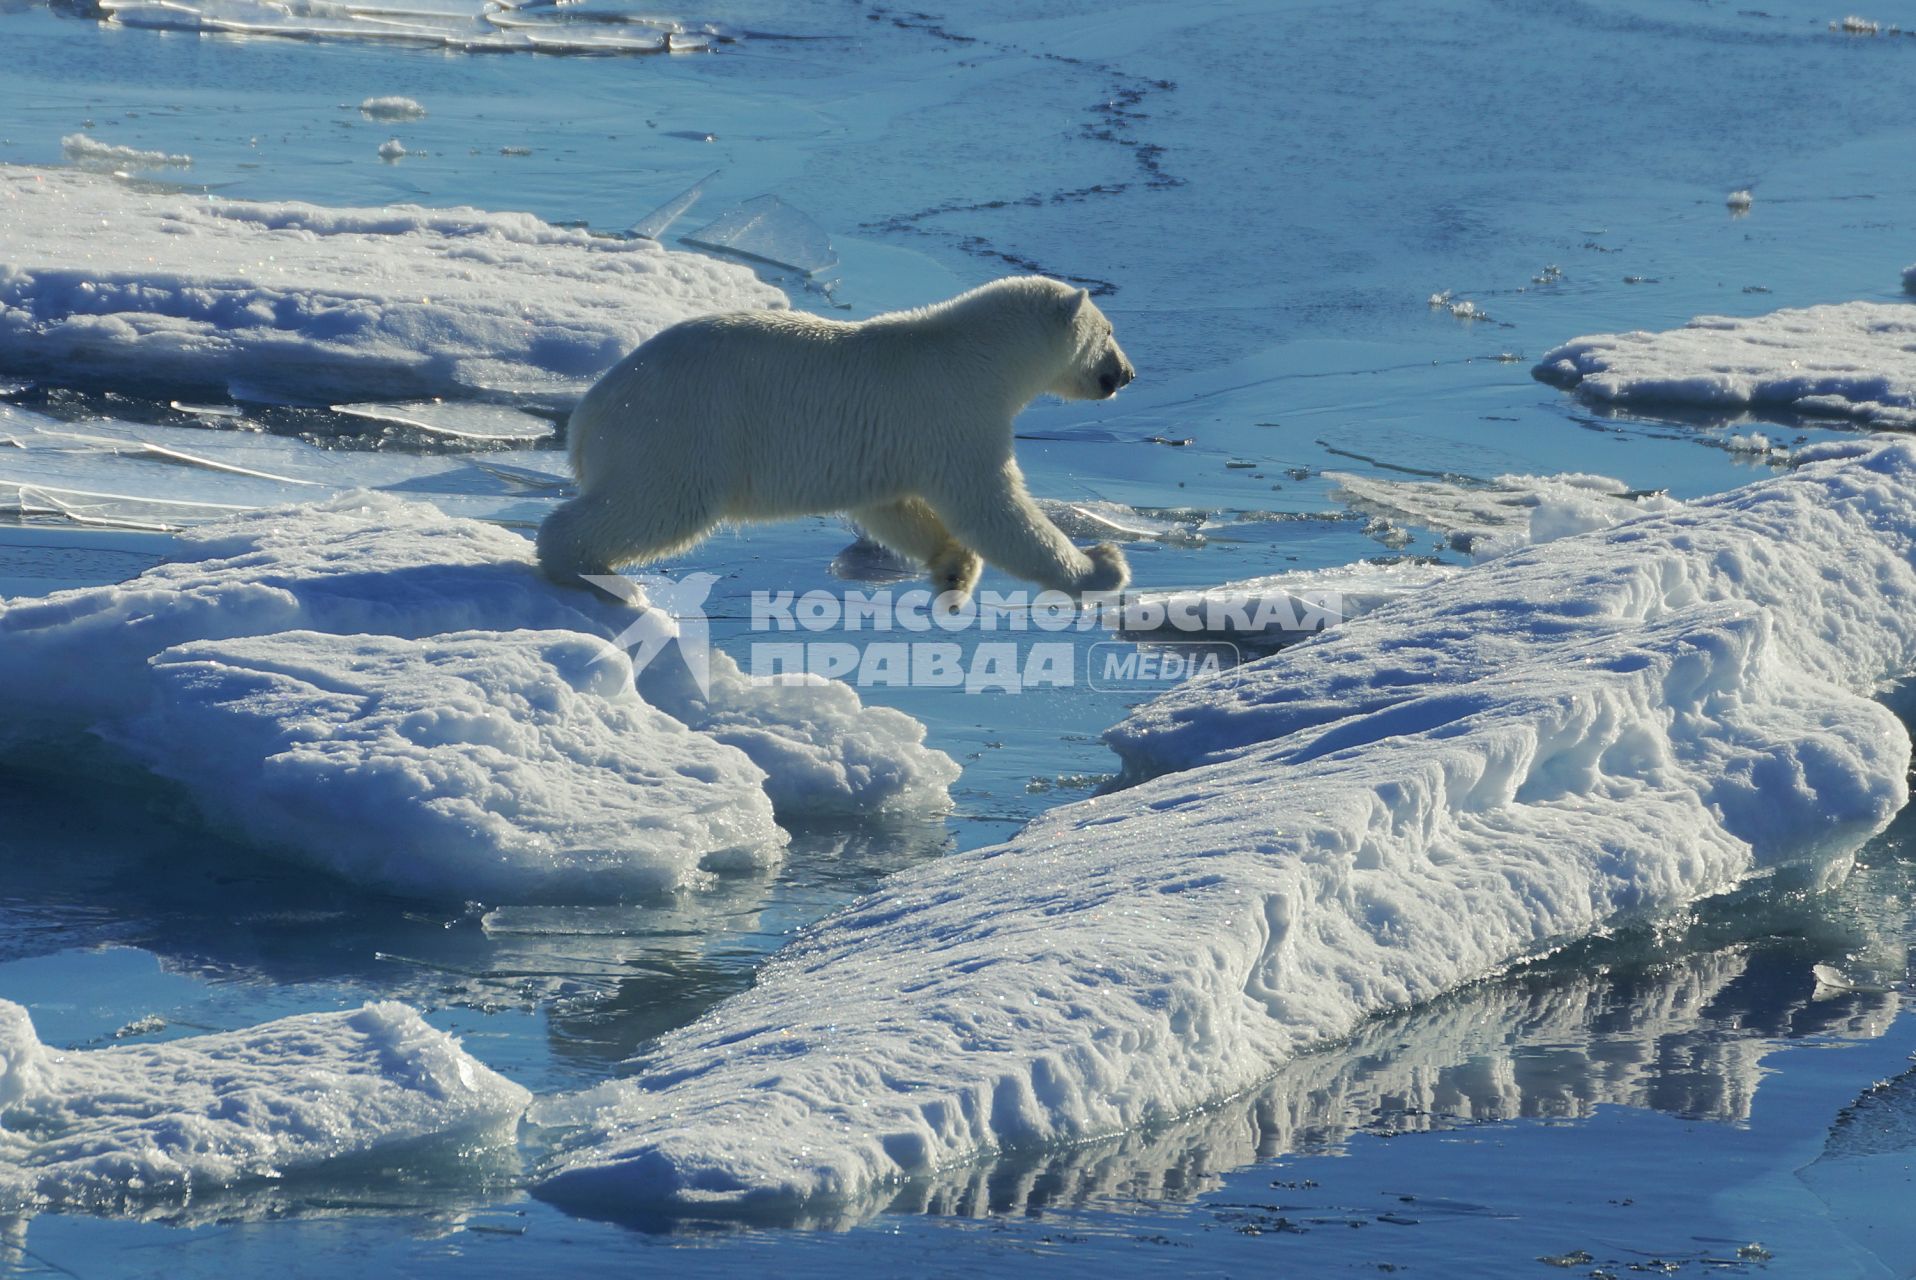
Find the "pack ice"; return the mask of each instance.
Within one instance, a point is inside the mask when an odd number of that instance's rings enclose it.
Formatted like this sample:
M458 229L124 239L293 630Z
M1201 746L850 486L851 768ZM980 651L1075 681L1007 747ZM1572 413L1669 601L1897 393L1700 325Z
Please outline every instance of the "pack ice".
M568 403L632 347L671 323L713 311L786 305L783 295L740 266L664 249L653 240L609 238L547 224L527 214L403 206L361 209L250 202L134 189L108 175L0 165L0 219L11 232L0 246L0 369L17 374L98 381L126 390L315 403L346 399L478 394L549 403ZM101 227L111 228L110 249L102 250Z
M115 1211L131 1199L180 1201L219 1188L310 1173L330 1162L385 1153L431 1140L464 1150L481 1145L508 1146L530 1094L487 1068L403 1004L370 1004L356 1011L296 1016L239 1031L153 1044L64 1052L40 1043L25 1008L0 998L0 1210L51 1207Z
M1066 1144L1156 1125L1249 1089L1296 1055L1348 1035L1369 1015L1413 1004L1621 920L1668 912L1758 877L1829 878L1904 804L1911 744L1899 720L1869 695L1916 660L1908 619L1916 590L1916 444L1875 441L1728 495L1516 552L1217 680L1190 685L1137 713L1111 736L1139 785L1050 812L1009 843L921 865L803 935L764 969L754 989L657 1042L631 1075L545 1113L557 1126L539 1192L562 1204L613 1215L648 1201L748 1212L802 1200L853 1201L910 1175L954 1167L989 1152Z
M775 862L785 839L773 818L942 806L958 766L923 743L924 726L894 709L867 706L843 683L756 685L725 653L713 649L703 690L677 646L667 645L639 671L612 639L640 620L669 640L671 621L546 582L519 534L389 495L362 492L325 502L247 513L178 534L173 558L124 583L0 602L0 684L7 738L38 741L93 729L184 786L210 816L271 848L369 885L452 900L544 901L698 886L711 870Z
M1581 337L1546 352L1532 372L1539 379L1566 387L1595 402L1722 412L1765 411L1849 418L1878 428L1916 426L1916 310L1902 303L1852 302L1783 310L1755 317L1701 316L1679 329L1661 332L1637 331Z

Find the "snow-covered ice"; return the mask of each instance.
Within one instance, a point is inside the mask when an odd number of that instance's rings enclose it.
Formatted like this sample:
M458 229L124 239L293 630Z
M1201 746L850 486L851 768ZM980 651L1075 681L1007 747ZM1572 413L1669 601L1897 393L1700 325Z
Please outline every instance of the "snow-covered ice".
M1739 189L1728 194L1725 200L1726 206L1735 214L1747 213L1751 209L1753 202L1752 192L1747 189Z
M306 1174L340 1160L383 1158L436 1141L455 1149L508 1145L530 1095L468 1055L452 1037L431 1027L404 1004L370 1004L356 1011L296 1016L250 1028L161 1043L66 1052L41 1043L25 1008L0 998L0 1210L54 1207L116 1211L135 1201L180 1200L237 1184Z
M413 153L396 137L391 137L377 147L377 154L382 160L393 161Z
M294 632L171 647L152 659L158 694L150 711L112 734L157 773L180 781L205 815L349 881L429 898L457 894L486 902L603 900L699 886L710 867L737 869L775 863L784 844L758 769L737 749L690 730L639 697L628 657L599 638L572 632L465 632L416 640Z
M1651 409L1658 405L1714 412L1768 411L1850 418L1875 427L1916 427L1916 309L1897 303L1852 302L1783 310L1755 317L1700 316L1681 329L1658 332L1639 331L1581 337L1546 352L1533 371L1539 379L1570 387L1589 400Z
M1908 615L1916 596L1916 444L1871 441L1719 498L1510 554L1221 679L1191 683L1140 711L1110 736L1142 784L1049 812L1009 843L918 866L802 936L761 971L756 987L654 1044L631 1077L595 1089L561 1124L540 1194L610 1214L658 1201L740 1210L805 1198L857 1198L910 1174L954 1166L991 1151L1072 1143L1164 1122L1252 1087L1297 1054L1349 1034L1366 1016L1412 1004L1619 921L1662 915L1765 874L1814 883L1836 875L1906 801L1910 742L1898 718L1869 696L1916 663Z
M959 767L923 742L924 726L893 708L869 707L844 683L757 685L723 651L711 651L705 691L671 645L639 671L632 700L600 684L623 665L582 671L580 656L639 619L631 608L546 582L535 566L530 542L511 531L388 495L360 493L316 504L261 510L176 534L172 558L125 583L0 602L0 676L8 735L16 739L96 728L156 760L204 794L210 809L257 832L277 832L309 855L351 875L377 863L387 845L359 831L370 803L438 843L415 851L416 865L389 861L380 881L461 899L473 893L444 871L462 823L474 878L520 897L549 897L587 879L688 877L702 858L766 829L754 797L728 817L711 809L715 799L737 796L750 762L766 775L762 792L783 817L942 808ZM624 804L654 803L654 830L631 832L632 866L608 870L599 855ZM608 796L590 804L594 819L569 830L562 812L587 806L581 791L616 780L619 787L665 776L644 798ZM325 632L285 643L175 647L291 632ZM205 767L180 755L186 732L211 735ZM494 708L435 726L432 704ZM236 800L221 788L239 777L272 787ZM644 705L682 724L700 743L674 738ZM698 843L664 853L667 827ZM512 794L434 789L497 786L510 777Z
M783 295L744 268L638 239L618 239L552 226L526 214L403 206L361 209L237 201L135 189L110 177L62 170L0 165L0 217L10 232L0 252L0 371L68 380L99 380L124 390L302 402L483 394L565 405L634 346L670 323L715 311L786 305Z

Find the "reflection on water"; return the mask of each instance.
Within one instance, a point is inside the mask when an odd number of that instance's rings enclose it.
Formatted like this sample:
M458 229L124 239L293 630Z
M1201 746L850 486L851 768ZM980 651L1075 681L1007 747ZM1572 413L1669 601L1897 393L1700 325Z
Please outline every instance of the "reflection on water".
M1357 1134L1391 1137L1515 1119L1580 1121L1601 1106L1631 1106L1724 1125L1746 1123L1764 1075L1763 1059L1789 1039L1870 1039L1884 1034L1900 1005L1893 992L1819 992L1803 946L1771 940L1644 964L1610 964L1590 972L1545 968L1486 983L1417 1009L1371 1022L1349 1042L1286 1064L1264 1087L1170 1127L1055 1152L1006 1155L987 1163L910 1181L887 1199L797 1210L781 1223L843 1229L883 1212L965 1216L1028 1215L1058 1206L1187 1200L1216 1189L1228 1171L1286 1154L1330 1152ZM632 1224L657 1229L666 1223L648 1218Z

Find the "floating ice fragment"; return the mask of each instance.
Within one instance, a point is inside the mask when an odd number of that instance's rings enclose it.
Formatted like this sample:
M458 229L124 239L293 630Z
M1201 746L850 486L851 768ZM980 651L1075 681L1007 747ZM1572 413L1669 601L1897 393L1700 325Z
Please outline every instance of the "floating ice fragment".
M401 96L367 97L361 102L358 109L366 117L378 120L412 120L425 117L427 112L424 106L412 98Z
M1755 454L1767 456L1778 454L1787 455L1788 451L1775 445L1762 432L1752 432L1745 434L1735 434L1729 437L1725 446L1730 452Z
M1875 36L1880 33L1881 24L1877 21L1850 14L1837 22L1831 22L1830 30L1839 30L1847 34Z
M698 201L706 187L718 174L716 170L699 180L637 222L630 228L631 234L656 241L672 224Z
M353 403L332 405L334 411L366 419L408 426L437 435L479 441L506 441L527 442L547 438L554 433L552 419L507 406L429 400L403 403Z
M177 168L190 167L193 162L191 155L168 153L103 143L84 133L75 133L61 138L62 149L71 160L80 164L122 166L136 169Z
M1916 293L1916 262L1903 269L1902 276L1903 286L1906 292Z
M186 1200L224 1187L309 1173L333 1161L420 1159L422 1144L444 1143L446 1155L462 1157L470 1147L507 1147L530 1094L465 1053L454 1038L429 1026L411 1008L395 1003L370 1004L351 1012L304 1014L237 1031L81 1052L63 1051L41 1044L25 1008L0 998L0 1206L29 1204L117 1213L141 1202Z
M1731 192L1726 198L1725 204L1733 214L1741 214L1749 211L1753 202L1752 193L1747 189L1741 189Z
M832 268L839 260L824 228L774 195L765 195L749 200L682 238L685 243L733 254L811 274Z
M190 403L171 399L168 406L175 411L202 417L237 418L244 416L244 411L236 406L232 405Z
M382 143L377 149L377 153L382 160L393 161L411 153L401 142L398 138L393 137Z

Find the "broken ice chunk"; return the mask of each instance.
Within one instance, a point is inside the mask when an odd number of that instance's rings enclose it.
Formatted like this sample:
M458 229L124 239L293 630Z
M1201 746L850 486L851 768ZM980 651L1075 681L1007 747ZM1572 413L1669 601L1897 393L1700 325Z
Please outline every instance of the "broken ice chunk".
M716 170L699 180L631 226L631 234L638 237L656 240L701 197L706 186L718 174Z
M363 418L413 427L433 434L472 440L501 441L533 441L552 435L554 425L550 419L505 406L481 404L450 404L437 400L411 402L338 404L332 406L333 411Z
M812 275L835 266L839 260L824 229L807 216L773 195L765 195L749 200L681 239L686 243L797 270Z

